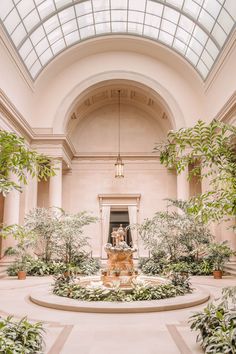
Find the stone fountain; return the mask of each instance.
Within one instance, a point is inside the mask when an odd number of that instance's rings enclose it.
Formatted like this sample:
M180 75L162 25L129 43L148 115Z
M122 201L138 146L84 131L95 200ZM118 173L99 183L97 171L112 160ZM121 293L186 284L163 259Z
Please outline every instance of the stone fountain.
M105 244L105 250L107 254L108 258L107 264L107 268L102 271L101 279L104 286L111 288L118 286L122 288L131 288L134 284L136 278L139 272L134 268L133 258L133 254L138 250L136 248L128 246L125 240L125 233L124 229L121 224L117 231L113 231L111 235L113 242Z

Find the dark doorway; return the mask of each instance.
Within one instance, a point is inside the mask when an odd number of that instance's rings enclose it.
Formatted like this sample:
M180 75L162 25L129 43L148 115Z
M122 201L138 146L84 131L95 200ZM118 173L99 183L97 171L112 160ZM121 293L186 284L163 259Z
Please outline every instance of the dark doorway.
M109 232L108 243L112 243L111 233L117 230L121 224L124 229L130 224L129 221L129 216L128 211L111 211L110 216L110 225ZM132 244L132 242L131 233L129 229L127 229L126 232L125 240L130 247Z

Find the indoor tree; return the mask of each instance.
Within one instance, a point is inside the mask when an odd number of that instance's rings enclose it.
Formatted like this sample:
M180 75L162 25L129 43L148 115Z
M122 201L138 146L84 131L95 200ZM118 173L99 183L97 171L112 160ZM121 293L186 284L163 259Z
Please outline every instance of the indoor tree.
M26 184L28 175L35 176L40 180L42 179L46 179L51 176L55 175L55 171L52 165L50 158L33 150L29 149L26 145L24 138L20 137L16 134L2 130L0 130L0 191L4 196L12 190L14 189L21 190L21 183ZM13 181L11 178L12 173L16 177L16 181Z
M76 214L71 214L64 212L56 222L55 225L55 229L54 238L55 252L58 258L64 261L68 265L72 263L74 259L80 252L84 252L85 248L89 246L88 239L83 232L83 228L88 225L98 220L97 218L90 215L84 211Z
M36 208L30 211L26 216L24 221L24 225L27 230L34 232L36 236L35 240L34 251L39 258L47 263L51 261L54 252L55 244L54 240L55 236L55 231L57 227L57 223L59 222L60 218L64 213L62 209L54 207L50 208Z
M204 123L200 119L195 126L190 128L183 128L176 131L169 131L167 138L167 142L156 145L155 150L160 153L160 160L166 167L174 169L180 174L190 163L195 167L189 172L190 177L197 176L202 179L208 178L209 183L209 190L201 194L190 199L190 203L188 207L188 212L192 213L205 222L210 220L217 221L229 216L234 218L236 214L236 154L235 149L236 127L214 120L209 124Z
M143 223L139 227L139 233L143 241L145 246L151 253L154 257L162 251L171 261L175 261L184 256L189 257L198 261L198 254L204 246L208 245L212 238L212 236L206 225L201 221L196 219L187 212L188 202L176 201L168 199L169 206L175 206L182 210L182 212L173 211L160 211L156 213L152 219L145 219Z

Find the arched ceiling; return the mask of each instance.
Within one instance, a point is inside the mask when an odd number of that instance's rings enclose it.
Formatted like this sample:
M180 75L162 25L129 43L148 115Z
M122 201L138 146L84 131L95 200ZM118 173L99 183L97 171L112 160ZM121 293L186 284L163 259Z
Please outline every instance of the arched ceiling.
M156 42L164 44L177 52L191 64L204 79L206 78L236 23L236 0L1 0L0 5L0 16L3 26L10 38L32 78L36 79L45 66L58 54L79 42L93 37L110 34L131 34L151 39Z
M71 134L80 121L87 117L91 113L102 107L110 105L114 105L118 108L118 99L119 95L118 90L120 90L120 102L121 108L125 105L137 107L141 110L145 112L151 117L157 120L159 124L166 133L170 130L174 128L174 122L172 122L172 116L168 109L152 90L141 85L140 87L131 82L120 82L118 83L109 81L93 87L78 100L71 111L67 126L67 134Z

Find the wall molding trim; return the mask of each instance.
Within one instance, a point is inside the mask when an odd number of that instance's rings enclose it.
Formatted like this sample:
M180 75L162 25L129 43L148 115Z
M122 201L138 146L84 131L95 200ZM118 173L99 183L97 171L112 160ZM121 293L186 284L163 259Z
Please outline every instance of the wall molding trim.
M62 134L56 134L48 133L44 134L35 132L24 118L19 112L4 92L0 88L0 111L1 117L5 123L9 126L10 130L21 136L25 138L26 142L33 148L41 152L49 155L55 157L62 158L66 164L67 168L70 168L71 161L75 154L75 149L71 141L66 135Z
M231 117L232 119L235 115L236 117L236 91L234 91L234 92L226 102L217 114L214 119L227 123L230 123Z

